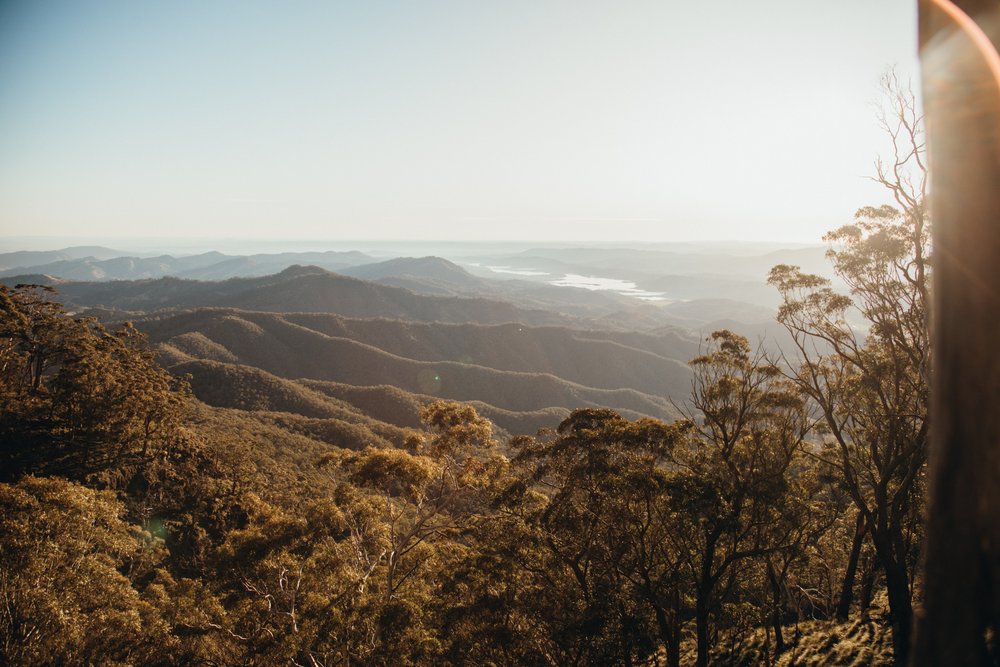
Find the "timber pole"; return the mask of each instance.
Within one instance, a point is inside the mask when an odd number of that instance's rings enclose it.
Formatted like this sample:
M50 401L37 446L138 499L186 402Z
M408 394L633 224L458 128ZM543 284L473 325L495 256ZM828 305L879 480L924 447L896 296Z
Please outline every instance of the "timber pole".
M933 235L931 444L929 453L927 535L922 607L918 607L912 666L998 665L1000 590L1000 61L995 44L1000 43L1000 4L994 0L919 0L922 81L930 173L930 205Z

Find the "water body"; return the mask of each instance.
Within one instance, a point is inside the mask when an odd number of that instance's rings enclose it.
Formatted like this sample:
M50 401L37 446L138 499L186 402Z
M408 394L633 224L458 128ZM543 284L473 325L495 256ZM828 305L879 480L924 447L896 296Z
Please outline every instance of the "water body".
M663 292L654 292L641 289L632 281L575 274L564 274L561 278L553 279L544 281L554 286L580 288L595 291L610 291L621 295L652 302L667 302L673 300L666 298ZM463 262L467 266L487 269L493 273L500 274L533 277L553 276L551 273L530 268L516 268L505 265L483 265L477 262L467 262Z
M667 300L663 292L652 292L638 288L634 282L611 278L606 278L573 274L565 274L562 278L548 282L552 285L587 289L593 291L610 291L621 295L633 297L645 301L663 301Z
M487 266L488 269L495 273L525 276L544 276L551 275L547 272L534 270L532 269L518 269L507 266Z

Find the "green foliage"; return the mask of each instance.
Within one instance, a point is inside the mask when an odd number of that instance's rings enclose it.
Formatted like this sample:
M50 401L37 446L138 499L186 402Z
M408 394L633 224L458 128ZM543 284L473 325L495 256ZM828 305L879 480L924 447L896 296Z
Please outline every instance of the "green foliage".
M0 607L0 662L9 665L151 664L157 661L160 646L167 638L167 626L159 617L155 606L143 598L128 579L141 574L160 554L162 543L121 520L124 509L110 493L94 491L64 480L27 477L15 485L0 484Z

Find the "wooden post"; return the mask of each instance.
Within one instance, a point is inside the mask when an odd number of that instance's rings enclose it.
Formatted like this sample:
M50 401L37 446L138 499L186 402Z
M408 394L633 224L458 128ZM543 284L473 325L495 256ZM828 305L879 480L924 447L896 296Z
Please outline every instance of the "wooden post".
M994 630L992 651L997 648L1000 571L1000 62L995 45L1000 37L1000 4L994 0L919 0L922 77L931 182L930 198L933 233L933 354L928 523L923 609L918 609L912 665L995 665L986 637L987 628Z

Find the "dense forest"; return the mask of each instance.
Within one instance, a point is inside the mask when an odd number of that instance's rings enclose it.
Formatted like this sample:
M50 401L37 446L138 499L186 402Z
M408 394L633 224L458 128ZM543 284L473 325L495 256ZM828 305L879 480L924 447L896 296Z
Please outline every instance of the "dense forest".
M142 325L158 346L128 320L69 313L51 286L24 284L0 289L0 662L4 664L237 665L459 665L904 664L922 585L920 570L928 422L930 256L919 125L912 99L898 94L884 121L903 159L877 171L898 205L861 208L852 223L830 233L828 259L848 293L838 293L827 279L785 264L773 267L768 280L782 300L777 319L792 343L775 352L725 328L710 334L689 361L687 400L670 402L567 385L563 412L535 412L515 400L543 380L526 372L489 375L497 394L491 404L458 403L383 387L364 392L323 378L295 384L240 360L200 331L294 332L290 347L321 338L315 326L406 341L391 325L316 316L210 311L154 317ZM597 336L583 341L548 332L561 345L612 351L637 367L654 356ZM277 345L261 343L254 359L275 359ZM372 368L401 363L371 352ZM626 410L599 407L602 397L615 398ZM916 160L917 181L897 177ZM653 367L646 389L651 395L660 389ZM453 329L427 326L434 336L454 336ZM594 386L609 379L580 368ZM536 428L554 415L561 419L556 428ZM569 410L582 395L591 406ZM503 340L504 328L481 331Z

